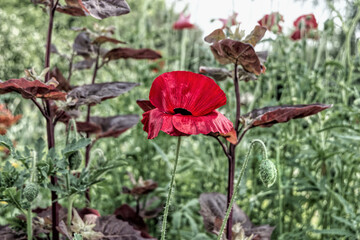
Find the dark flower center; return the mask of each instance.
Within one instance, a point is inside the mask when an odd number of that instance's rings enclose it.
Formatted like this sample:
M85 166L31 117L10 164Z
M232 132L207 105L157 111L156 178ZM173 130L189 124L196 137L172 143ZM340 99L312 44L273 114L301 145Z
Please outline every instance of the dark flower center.
M187 115L191 115L193 114L189 111L185 109L181 108L175 108L174 110L175 114Z

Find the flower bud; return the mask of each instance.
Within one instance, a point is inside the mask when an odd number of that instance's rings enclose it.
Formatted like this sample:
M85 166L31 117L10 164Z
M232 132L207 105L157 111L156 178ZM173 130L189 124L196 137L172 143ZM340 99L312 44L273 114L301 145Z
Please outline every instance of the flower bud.
M68 160L69 162L69 166L71 170L74 170L78 169L82 161L82 157L80 151L77 151L73 153L69 156Z
M277 177L277 172L276 168L274 164L271 160L267 159L264 160L260 162L259 172L260 178L261 180L266 187L268 187L272 186L275 182Z
M31 202L38 196L39 190L37 184L33 183L28 183L30 184L27 184L23 190L23 196L30 202Z

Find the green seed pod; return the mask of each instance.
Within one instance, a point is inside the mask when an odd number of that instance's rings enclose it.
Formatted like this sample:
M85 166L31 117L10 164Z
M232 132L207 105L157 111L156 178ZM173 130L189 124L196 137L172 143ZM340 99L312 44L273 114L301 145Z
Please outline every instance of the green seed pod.
M30 202L31 202L38 196L39 190L37 184L33 183L28 183L30 184L27 184L23 190L23 196Z
M81 151L77 151L73 153L69 156L68 160L69 162L69 166L71 170L75 170L78 169L81 164L82 160L82 156L80 152Z
M271 160L267 159L264 160L260 162L259 172L260 178L261 180L266 187L268 187L272 186L275 182L277 177L277 172L276 168L274 164Z

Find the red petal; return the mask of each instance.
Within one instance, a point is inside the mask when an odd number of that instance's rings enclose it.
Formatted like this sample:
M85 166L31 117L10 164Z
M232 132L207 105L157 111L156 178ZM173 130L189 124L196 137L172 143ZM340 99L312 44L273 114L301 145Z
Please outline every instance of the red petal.
M173 29L177 30L186 29L186 28L190 29L196 27L191 23L190 22L190 15L186 16L183 15L183 13L180 13L179 18L173 25Z
M152 104L162 112L165 112L174 114L174 108L182 108L191 112L193 116L202 116L210 113L216 109L226 104L226 95L216 83L210 78L203 75L185 71L175 71L162 74L155 79L150 90L149 98Z
M174 127L172 123L172 117L174 117L174 115L168 114L161 112L157 109L154 109L143 113L143 118L141 122L144 124L143 130L147 132L148 134L148 139L152 139L158 136L158 134L160 130L172 136L182 136L187 135L180 132L176 129Z
M214 111L207 115L198 117L194 116L184 115L177 114L173 116L172 121L174 127L179 131L189 135L205 134L214 133L227 134L233 130L233 126L232 122L223 115L217 111Z

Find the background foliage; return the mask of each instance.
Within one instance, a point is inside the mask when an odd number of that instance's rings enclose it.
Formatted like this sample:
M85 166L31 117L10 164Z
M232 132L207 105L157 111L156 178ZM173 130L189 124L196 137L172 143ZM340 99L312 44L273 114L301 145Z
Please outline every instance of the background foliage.
M282 104L297 104L317 102L334 104L333 108L315 116L301 120L294 120L287 124L279 124L269 128L254 129L246 137L238 153L238 167L242 162L249 142L255 138L260 138L268 145L270 157L277 162L279 178L276 184L269 189L264 188L259 180L255 158L250 164L246 178L242 185L238 204L250 217L254 224L269 224L276 227L272 239L358 239L360 235L360 217L359 201L360 197L359 152L360 128L360 98L359 94L360 74L359 42L354 33L358 29L359 2L349 0L346 14L340 17L334 8L332 16L325 24L318 40L303 40L292 42L287 35L271 35L261 43L269 52L266 73L255 81L240 84L242 93L251 92L255 100L242 107L242 113L246 113L249 109ZM165 67L158 72L153 71L155 63L149 61L121 60L107 65L98 72L98 82L113 81L138 82L142 84L121 97L104 102L92 109L94 115L108 116L131 113L142 114L142 110L135 103L136 98L147 99L152 80L162 72L180 69L181 44L186 37L186 50L185 69L198 72L199 66L218 66L214 59L208 46L202 39L200 30L174 31L171 24L178 18L171 8L167 8L163 0L127 0L133 12L122 17L101 20L101 26L116 26L115 38L128 42L129 47L157 49L164 55ZM127 172L132 172L136 178L152 179L159 183L159 187L152 195L165 199L172 161L175 154L175 140L163 134L150 142L140 123L116 139L103 139L97 142L93 149L100 148L108 159L126 159L128 166L115 169L106 175L106 180L91 189L92 202L91 207L98 209L102 215L112 213L114 209L124 203L135 205L134 198L121 193L123 186L131 186ZM227 181L227 161L215 140L204 136L184 137L176 180L176 189L170 212L168 239L213 239L212 235L205 234L197 198L204 192L225 192ZM23 77L25 68L42 69L45 49L46 15L40 8L26 1L0 1L0 80ZM14 114L22 113L23 119L8 131L8 136L17 142L19 147L34 145L34 139L45 136L44 123L32 104L21 100L16 94L0 95L0 101L6 103ZM93 27L97 20L89 18L74 18L66 15L56 14L53 42L62 53L68 53L77 33L69 29L73 27ZM235 108L231 79L218 84L227 93L228 103L221 111L231 119ZM72 84L82 84L91 82L91 70L74 72ZM0 208L0 223L5 224L15 213L12 208ZM52 55L52 66L58 66L66 76L68 66L58 55ZM159 234L159 218L148 221L151 234L155 236ZM59 144L64 143L64 125L56 128ZM42 193L44 197L36 203L40 206L51 205L45 200L49 193ZM78 199L74 206L84 206L84 199ZM333 1L326 1L331 12ZM352 24L356 27L354 32L350 32Z

